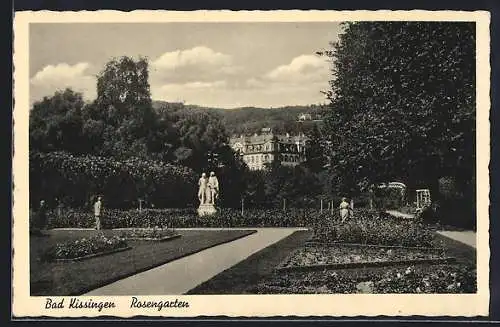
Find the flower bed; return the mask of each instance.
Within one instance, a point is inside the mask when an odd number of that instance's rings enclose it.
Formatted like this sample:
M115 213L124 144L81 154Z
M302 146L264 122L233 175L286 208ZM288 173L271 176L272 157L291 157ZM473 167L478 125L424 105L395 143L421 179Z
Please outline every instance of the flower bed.
M330 224L315 227L312 241L327 243L337 242L340 243L351 243L381 245L415 247L434 247L439 246L437 245L432 231L419 221L405 220L394 218L390 218L373 211L364 210L360 210L355 213L355 218L342 223L337 220Z
M122 231L121 236L123 238L129 240L164 241L169 240L180 237L181 235L177 233L172 229L165 229L155 228L151 229L134 229L126 230Z
M446 249L443 247L430 247L414 246L392 245L365 244L357 243L331 242L323 242L309 239L305 241L304 246L331 246L354 247L360 247L370 249L368 248L385 249L387 250L392 249L414 250L427 251L443 251ZM441 245L442 245L442 242L435 242Z
M347 270L331 271L326 270L322 271L294 272L276 272L262 281L254 288L247 290L248 293L267 294L331 294L374 293L381 294L398 293L403 294L428 293L475 293L477 289L476 280L476 271L474 267L460 264L443 264L441 265L415 265L403 267L351 269Z
M70 242L63 243L59 243L52 247L45 253L44 258L45 260L54 261L79 260L94 257L100 255L113 253L118 251L122 251L130 248L122 237L107 237L102 234L88 238L84 238Z
M369 265L373 263L388 263L386 264L427 260L429 261L441 259L447 259L443 250L426 250L426 251L411 249L393 249L357 247L329 246L308 246L300 248L291 254L288 258L283 261L279 267L280 270L307 268L327 268L331 265L331 268L340 267L346 268L357 264L362 265Z

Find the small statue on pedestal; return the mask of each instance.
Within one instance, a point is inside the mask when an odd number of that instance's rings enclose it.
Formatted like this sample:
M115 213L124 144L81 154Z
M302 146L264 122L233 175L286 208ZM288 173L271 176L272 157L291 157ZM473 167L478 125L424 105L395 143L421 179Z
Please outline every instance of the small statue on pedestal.
M198 183L199 187L198 196L200 203L200 205L206 203L207 196L208 180L205 173L202 173L202 175Z
M216 177L214 172L212 171L208 180L208 185L210 192L210 203L215 205L215 202L218 197L219 191L219 183L217 177Z
M211 215L216 213L215 202L218 196L219 188L219 184L214 172L210 172L210 178L208 178L204 172L198 182L199 186L198 196L200 203L198 210L199 216Z

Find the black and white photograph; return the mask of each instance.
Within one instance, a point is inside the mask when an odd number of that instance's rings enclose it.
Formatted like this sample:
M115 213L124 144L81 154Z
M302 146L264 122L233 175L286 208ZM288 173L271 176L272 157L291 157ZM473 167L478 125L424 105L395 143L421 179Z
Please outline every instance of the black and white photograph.
M18 21L15 68L14 145L14 286L14 306L20 314L51 316L147 315L178 316L231 314L262 315L355 315L402 314L475 316L488 314L489 245L488 240L488 168L489 148L489 15L483 12L394 13L351 14L294 12L262 13L227 12L221 16L211 11L200 13L155 14L113 13L107 21L104 13L28 14ZM25 307L20 300L33 301Z

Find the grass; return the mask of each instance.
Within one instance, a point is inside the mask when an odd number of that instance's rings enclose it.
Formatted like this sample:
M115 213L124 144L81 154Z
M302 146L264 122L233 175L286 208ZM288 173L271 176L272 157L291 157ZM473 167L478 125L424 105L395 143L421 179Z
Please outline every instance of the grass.
M69 241L94 235L97 231L89 230L52 230L50 237L38 236L30 236L30 291L32 296L49 296L81 295L89 291L140 272L145 271L174 260L200 251L208 248L246 236L255 232L254 230L184 230L179 232L182 236L167 242L127 241L133 249L126 251L75 262L48 262L41 260L42 254L49 248L59 242ZM104 230L105 235L120 235L121 231L113 230Z
M274 269L294 250L298 247L304 244L307 239L311 236L312 232L308 231L297 231L289 236L256 253L234 266L222 272L211 279L190 290L187 294L243 294L248 293L247 289L255 287L261 279L273 273Z

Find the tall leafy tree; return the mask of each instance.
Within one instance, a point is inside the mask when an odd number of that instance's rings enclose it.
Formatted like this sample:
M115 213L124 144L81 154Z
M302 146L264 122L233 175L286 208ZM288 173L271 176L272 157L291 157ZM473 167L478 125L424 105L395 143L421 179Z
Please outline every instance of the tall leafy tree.
M83 123L82 116L82 109L85 104L81 94L70 89L66 89L62 91L57 91L52 97L46 97L40 101L34 103L33 107L30 113L30 131L29 135L30 141L30 149L47 152L50 151L66 151L78 153L84 151L82 143L82 127Z
M221 122L219 116L206 112L202 112L186 110L179 110L169 114L172 120L179 136L175 145L174 156L177 163L190 167L198 171L211 168L209 162L212 156L219 155L226 144L228 137L224 127Z
M306 150L306 161L307 165L312 171L317 172L321 171L326 164L325 153L326 147L326 143L318 127L315 123L307 134L309 138Z
M103 139L102 154L120 157L138 156L147 157L150 150L148 143L152 134L154 135L158 127L155 113L152 106L149 81L148 62L146 58L140 58L136 60L126 56L109 60L97 77L97 97L94 104L94 110L89 113L89 118L95 120L103 120L106 125L102 134Z
M332 147L330 154L332 173L336 174L346 188L354 187L365 188L372 183L394 179L402 179L411 184L422 183L435 186L439 177L444 174L458 176L466 183L473 179L475 158L475 28L473 23L397 22L361 22L346 23L338 42L332 44L332 49L323 53L333 60L331 87L326 93L331 103L325 124Z

